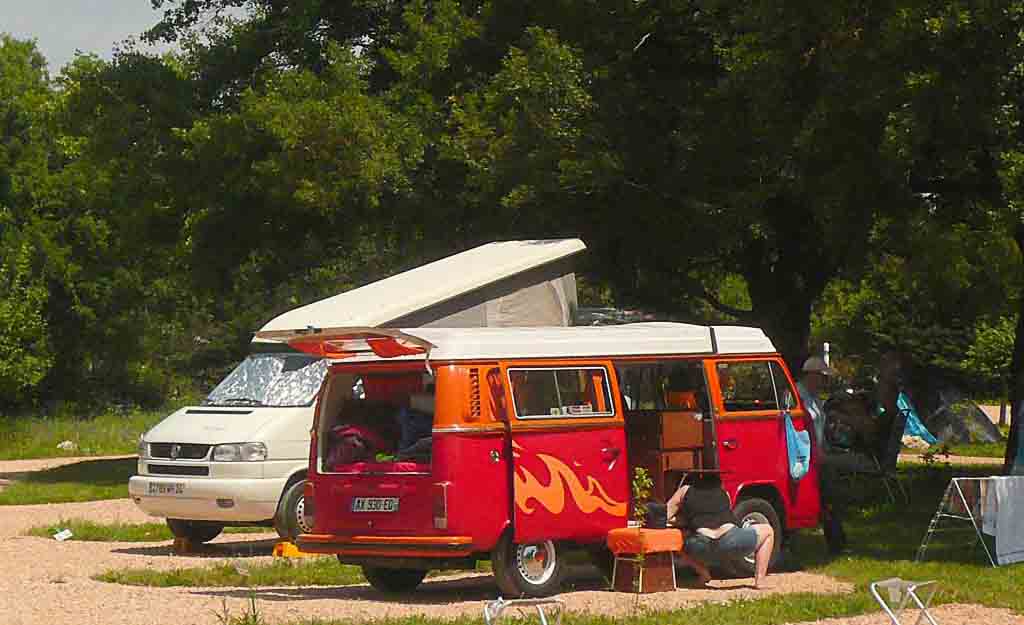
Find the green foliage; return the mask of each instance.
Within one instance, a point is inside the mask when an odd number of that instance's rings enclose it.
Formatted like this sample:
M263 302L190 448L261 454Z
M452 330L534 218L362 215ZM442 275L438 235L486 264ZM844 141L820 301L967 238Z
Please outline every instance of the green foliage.
M136 471L136 458L111 460L89 460L32 473L19 480L14 480L0 491L0 506L74 502L124 498L128 496L127 481Z
M43 316L43 308L47 299L47 292L44 286L33 280L30 263L30 251L28 245L10 241L2 241L5 258L0 257L0 345L0 403L13 403L22 398L26 390L32 389L45 377L53 362L53 356L48 342L46 322Z
M631 483L633 513L634 519L642 523L646 515L646 504L650 497L654 483L647 469L640 467L634 467Z
M236 563L224 563L210 566L174 569L166 571L159 571L151 569L125 569L111 570L95 576L98 581L137 586L166 587L227 587L250 586L333 586L365 583L359 566L339 565L335 557L320 557L297 560L277 559L271 563L248 564Z
M153 411L112 411L94 416L85 416L80 413L80 406L73 404L61 404L54 407L55 416L41 416L34 414L13 415L0 417L0 460L42 458L70 456L119 455L136 453L139 436L176 409L175 404ZM74 448L69 450L58 449L58 444L68 440L74 443Z
M1010 374L1010 367L1016 328L1016 320L1009 317L1001 317L993 323L981 321L975 329L974 340L967 350L962 366L968 372L982 379L988 388L996 388L1003 389Z
M108 523L99 523L84 519L62 519L56 523L31 528L24 533L27 535L48 538L65 529L71 530L73 535L69 540L92 542L160 542L173 540L173 535L165 523L143 523L139 524L118 522ZM231 527L224 530L229 533L266 533L269 528L257 527Z

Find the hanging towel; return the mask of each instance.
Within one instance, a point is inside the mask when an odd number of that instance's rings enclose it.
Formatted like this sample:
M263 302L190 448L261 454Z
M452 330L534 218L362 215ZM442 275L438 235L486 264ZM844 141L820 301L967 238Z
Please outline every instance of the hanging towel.
M789 470L792 480L799 481L808 472L810 459L810 440L808 431L797 431L788 412L785 415L785 424Z
M997 509L996 534L996 552L997 562L1001 565L1024 561L1024 476L1005 476L991 478L996 491Z

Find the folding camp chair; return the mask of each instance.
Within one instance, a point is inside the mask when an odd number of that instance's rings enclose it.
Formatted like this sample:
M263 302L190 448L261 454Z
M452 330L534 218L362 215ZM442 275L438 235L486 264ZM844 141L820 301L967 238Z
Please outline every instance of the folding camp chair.
M515 618L520 621L525 615L524 609L531 608L536 608L541 625L560 625L565 606L561 600L555 599L522 599L506 600L501 597L484 605L485 625L494 625L508 609L515 609ZM548 621L552 615L554 620ZM547 607L549 612L544 612Z
M912 601L921 612L913 625L918 625L924 618L932 625L938 625L929 612L928 609L937 589L936 581L915 582L898 578L889 578L889 579L872 582L869 587L872 595L888 616L894 625L903 625L898 616ZM917 594L918 589L927 587L929 592L924 600ZM878 590L884 590L888 602Z

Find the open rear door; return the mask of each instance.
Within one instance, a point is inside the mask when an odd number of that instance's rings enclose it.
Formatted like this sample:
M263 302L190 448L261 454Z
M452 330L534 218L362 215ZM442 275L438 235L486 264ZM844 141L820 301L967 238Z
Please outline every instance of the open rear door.
M435 346L427 340L396 329L361 327L316 328L311 327L306 329L261 331L256 333L256 338L286 342L294 349L319 357L335 359L341 359L364 354L372 353L381 358L389 358L422 354L429 355L430 350Z
M555 365L548 362L535 364L528 362L503 363L502 370L511 390L513 408L510 421L513 459L514 539L517 544L545 540L603 541L608 529L625 526L628 509L628 470L622 414L618 402L612 393L614 370L609 362Z

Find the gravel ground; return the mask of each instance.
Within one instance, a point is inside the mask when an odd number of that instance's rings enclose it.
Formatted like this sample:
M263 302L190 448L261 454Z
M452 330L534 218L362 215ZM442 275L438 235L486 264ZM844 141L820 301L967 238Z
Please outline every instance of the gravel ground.
M70 518L84 518L99 521L141 522L154 520L139 511L129 499L96 502L6 507L0 510L0 561L10 564L0 574L0 620L5 625L218 625L224 609L237 615L247 608L250 597L255 595L259 611L269 623L304 620L314 617L367 619L415 615L434 617L481 616L484 603L498 595L491 575L471 573L429 579L419 590L398 600L384 596L365 585L297 588L154 588L132 587L93 581L89 576L113 568L140 567L168 569L231 561L238 563L268 562L275 537L272 533L253 535L222 535L199 556L172 555L169 543L110 543L62 542L20 535L29 527ZM638 610L683 608L700 602L759 597L769 593L806 592L850 592L851 586L825 576L797 572L769 576L767 589L756 591L748 586L750 580L716 580L710 589L690 588L638 597L605 591L592 568L582 567L570 575L571 590L560 595L569 610L626 616ZM937 611L940 622L990 625L1024 622L1008 612L968 606L945 606ZM877 615L825 622L858 624L885 623L884 617ZM0 474L29 471L24 461L0 462ZM38 470L75 460L61 459L32 465Z

